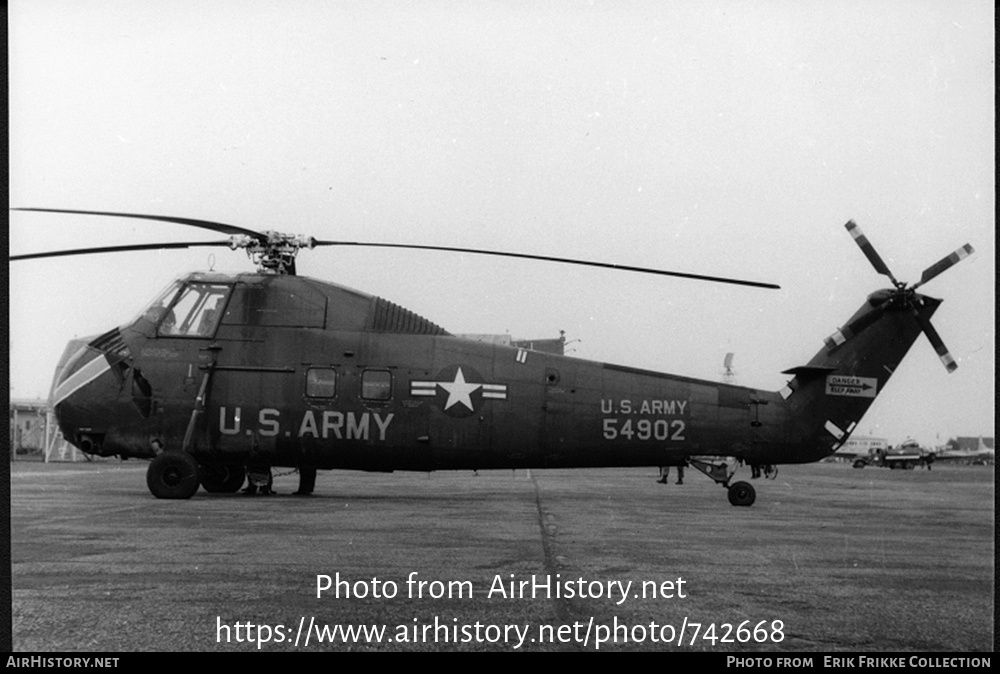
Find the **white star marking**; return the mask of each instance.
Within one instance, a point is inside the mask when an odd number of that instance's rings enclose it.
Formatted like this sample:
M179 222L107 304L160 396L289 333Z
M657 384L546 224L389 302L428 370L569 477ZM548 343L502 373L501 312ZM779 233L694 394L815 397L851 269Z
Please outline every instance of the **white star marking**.
M481 387L481 384L471 384L466 382L461 368L458 368L454 382L438 382L438 385L445 389L448 393L448 398L444 407L445 411L454 405L460 403L466 406L471 411L475 411L470 397L471 393Z

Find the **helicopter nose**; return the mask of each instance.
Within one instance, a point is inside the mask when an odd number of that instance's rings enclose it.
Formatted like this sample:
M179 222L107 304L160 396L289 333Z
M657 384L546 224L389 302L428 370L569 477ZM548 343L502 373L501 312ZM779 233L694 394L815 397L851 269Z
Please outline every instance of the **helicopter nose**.
M57 367L50 395L50 406L53 410L63 436L85 453L104 455L104 425L108 417L107 400L113 398L119 387L112 380L116 379L109 373L113 366L106 353L95 347L92 339L77 339L69 342Z
M92 339L74 339L69 342L57 366L50 395L50 406L54 409L73 394L91 382L110 369L111 365L102 353L87 346Z

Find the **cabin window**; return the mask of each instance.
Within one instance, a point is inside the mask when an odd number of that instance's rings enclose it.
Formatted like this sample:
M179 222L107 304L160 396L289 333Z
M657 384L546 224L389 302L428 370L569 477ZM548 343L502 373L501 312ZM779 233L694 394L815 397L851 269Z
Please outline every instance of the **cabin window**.
M162 336L179 337L210 337L214 334L231 288L227 285L203 283L191 283L186 286L166 313L159 326L158 334Z
M315 398L333 398L336 394L336 370L329 368L312 368L307 371L306 388L306 392L307 396Z
M363 398L371 400L388 400L391 396L391 372L382 370L367 370L362 373L362 389L361 394Z

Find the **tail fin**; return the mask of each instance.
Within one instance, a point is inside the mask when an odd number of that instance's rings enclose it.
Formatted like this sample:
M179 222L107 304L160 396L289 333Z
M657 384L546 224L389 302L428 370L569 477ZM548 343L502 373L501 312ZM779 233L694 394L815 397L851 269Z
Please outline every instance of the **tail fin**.
M795 460L806 462L817 460L831 453L847 440L920 334L925 333L950 373L958 367L929 320L942 301L915 292L916 288L930 280L973 252L972 247L967 244L925 270L919 282L911 286L897 280L855 223L851 220L846 227L876 270L890 279L895 287L873 292L865 304L838 330L826 340L825 347L812 358L807 365L784 371L795 376L781 392L791 417L792 432L800 449Z
M805 460L815 460L835 451L848 438L897 368L922 331L921 323L907 307L881 307L870 300L852 318L847 325L863 320L868 323L863 330L841 341L829 341L806 365L784 371L795 376L781 393L786 400L798 436L807 440L811 453L816 452L820 455ZM942 301L924 296L919 310L922 320L928 320Z

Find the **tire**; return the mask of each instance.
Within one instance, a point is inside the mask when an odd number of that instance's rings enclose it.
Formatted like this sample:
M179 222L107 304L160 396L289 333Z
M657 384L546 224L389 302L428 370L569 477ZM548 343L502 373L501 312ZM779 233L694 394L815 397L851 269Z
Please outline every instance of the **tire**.
M246 469L240 465L200 465L199 470L201 486L209 493L236 493L242 486L246 477Z
M197 492L199 485L199 468L197 462L188 453L180 451L167 451L154 458L147 471L147 485L150 491L158 499L187 499L191 497Z
M728 490L728 497L731 505L747 507L752 505L755 501L756 496L754 487L750 484L744 481L740 481L730 486Z
M855 460L853 464L853 468L863 468L866 466L866 462L862 460Z

